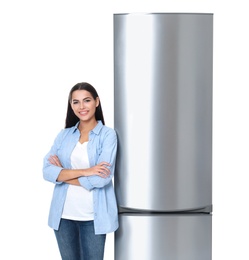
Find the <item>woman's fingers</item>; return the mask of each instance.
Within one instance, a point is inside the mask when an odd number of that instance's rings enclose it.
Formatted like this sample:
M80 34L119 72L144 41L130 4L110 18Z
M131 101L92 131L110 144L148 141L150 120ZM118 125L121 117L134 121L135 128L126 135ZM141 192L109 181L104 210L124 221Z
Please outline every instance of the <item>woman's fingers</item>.
M56 155L51 155L48 160L49 160L50 163L56 166L58 166L62 167L62 166L59 159Z
M103 162L99 163L97 166L96 164L97 169L95 170L97 170L97 174L100 176L105 178L109 176L111 172L109 168L107 167L112 166L108 163L106 162Z

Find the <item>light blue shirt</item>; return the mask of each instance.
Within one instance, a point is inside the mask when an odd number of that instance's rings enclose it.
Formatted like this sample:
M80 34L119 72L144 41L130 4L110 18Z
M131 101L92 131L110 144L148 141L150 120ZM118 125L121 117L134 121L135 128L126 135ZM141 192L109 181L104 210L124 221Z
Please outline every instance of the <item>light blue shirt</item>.
M118 227L118 216L116 199L113 186L112 179L114 175L116 157L117 147L117 138L116 133L113 129L103 125L99 120L97 125L89 134L89 138L87 147L89 159L90 167L94 166L99 163L104 161L111 164L110 169L111 173L109 177L103 178L98 176L80 177L79 181L82 186L88 190L93 190L94 224L95 234L104 234L115 231ZM63 168L67 169L71 169L71 154L80 137L80 133L76 125L74 127L63 129L57 136L50 150L44 158L43 165L43 175L44 179L55 184L54 190L49 213L48 224L53 229L58 230L62 213L67 191L69 184L56 181L60 172ZM63 167L55 166L48 162L49 155L57 155Z

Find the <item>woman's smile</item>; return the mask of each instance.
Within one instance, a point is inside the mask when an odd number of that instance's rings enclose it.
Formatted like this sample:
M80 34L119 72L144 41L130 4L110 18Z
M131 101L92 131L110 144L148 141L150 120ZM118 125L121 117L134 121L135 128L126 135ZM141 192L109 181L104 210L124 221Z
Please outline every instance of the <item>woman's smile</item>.
M87 110L83 110L85 111L81 111L78 113L82 116L83 116L87 115L89 111Z

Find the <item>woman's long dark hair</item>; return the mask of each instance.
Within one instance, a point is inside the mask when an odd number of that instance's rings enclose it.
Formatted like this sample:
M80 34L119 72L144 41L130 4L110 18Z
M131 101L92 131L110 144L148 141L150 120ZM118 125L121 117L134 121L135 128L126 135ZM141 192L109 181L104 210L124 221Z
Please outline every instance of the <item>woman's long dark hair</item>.
M76 125L76 124L79 120L79 119L74 113L71 107L72 95L73 92L77 90L85 90L91 93L91 94L95 101L98 96L98 94L94 87L90 84L86 82L82 82L75 85L70 91L68 99L67 113L65 123L65 128L68 128ZM95 116L96 120L101 120L103 124L104 125L105 125L104 118L103 114L100 99L98 107L96 107Z

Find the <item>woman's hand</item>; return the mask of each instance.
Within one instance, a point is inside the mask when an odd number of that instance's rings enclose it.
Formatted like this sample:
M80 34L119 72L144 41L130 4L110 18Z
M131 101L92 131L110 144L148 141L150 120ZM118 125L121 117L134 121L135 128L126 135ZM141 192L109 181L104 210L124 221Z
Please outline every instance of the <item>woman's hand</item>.
M112 166L108 163L106 162L102 162L98 164L97 165L87 169L84 169L85 173L84 172L84 176L90 176L97 175L103 178L107 178L110 174L111 173L108 167Z
M51 155L48 159L50 163L56 166L63 167L57 155Z

